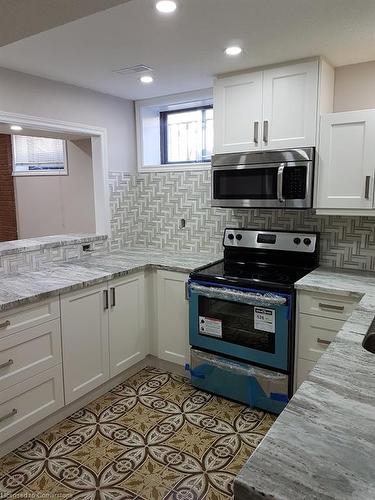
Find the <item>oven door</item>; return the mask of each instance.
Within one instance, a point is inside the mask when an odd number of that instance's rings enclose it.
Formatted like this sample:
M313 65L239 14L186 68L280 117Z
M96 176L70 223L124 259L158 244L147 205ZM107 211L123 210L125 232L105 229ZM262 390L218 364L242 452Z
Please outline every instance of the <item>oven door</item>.
M313 174L313 164L310 160L305 162L289 162L281 163L227 166L212 168L212 206L230 207L267 208L310 208L312 204Z
M246 303L223 298L211 297L196 291L191 286L189 301L189 338L191 346L201 348L231 356L248 362L252 362L265 366L288 371L288 351L290 343L291 320L291 297L285 295L286 303L282 305L268 304L266 300L259 299L259 305Z

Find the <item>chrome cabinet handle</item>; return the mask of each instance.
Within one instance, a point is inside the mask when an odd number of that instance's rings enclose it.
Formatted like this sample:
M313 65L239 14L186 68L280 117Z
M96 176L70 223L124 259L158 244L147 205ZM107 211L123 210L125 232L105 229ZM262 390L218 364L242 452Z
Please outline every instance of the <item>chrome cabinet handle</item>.
M263 125L263 141L266 145L268 143L269 125L269 124L268 120L264 120Z
M112 287L110 288L111 296L111 307L115 307L116 304L115 289L116 288Z
M254 121L254 135L253 140L255 144L258 144L259 130L259 123L258 121Z
M108 295L108 290L103 290L104 306L104 310L107 310L109 308Z
M286 164L280 164L279 168L278 166L277 179L277 196L278 200L280 203L285 202L285 200L283 196L283 176L285 165Z
M318 343L321 344L326 345L330 345L331 343L332 342L324 339L322 339L318 337L317 340Z
M1 364L0 365L0 369L5 368L12 365L14 363L13 359L9 359L9 360Z
M18 410L15 408L13 409L8 413L0 417L0 422L1 422L9 418L10 418L18 413Z
M185 299L188 300L189 300L189 283L187 282L185 282Z
M369 199L370 191L370 186L371 176L366 176L365 179L365 199Z
M0 329L6 328L10 326L10 321L8 320L4 321L6 322L0 323Z
M336 311L344 311L344 306L340 306L334 305L329 304L319 303L319 308L324 309L326 309Z

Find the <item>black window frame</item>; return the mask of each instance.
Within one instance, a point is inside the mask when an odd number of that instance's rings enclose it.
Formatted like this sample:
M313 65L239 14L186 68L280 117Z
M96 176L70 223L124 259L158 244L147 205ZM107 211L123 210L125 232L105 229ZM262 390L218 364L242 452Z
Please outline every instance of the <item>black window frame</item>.
M168 161L168 142L167 123L168 115L182 113L192 111L203 111L204 118L206 110L213 109L213 104L210 104L202 106L196 106L188 108L181 108L176 110L162 111L160 113L160 143L161 165L177 165L192 164L209 163L211 159L195 161L182 161L176 162ZM203 118L203 129L205 126L206 120Z

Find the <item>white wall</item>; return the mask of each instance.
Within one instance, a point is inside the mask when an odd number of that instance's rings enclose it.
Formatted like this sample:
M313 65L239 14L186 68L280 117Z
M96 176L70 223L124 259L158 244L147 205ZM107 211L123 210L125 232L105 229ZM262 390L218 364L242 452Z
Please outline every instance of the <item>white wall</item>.
M136 171L136 152L134 106L134 102L74 86L5 69L0 67L0 110L46 118L73 122L106 128L108 132L109 170L116 171Z
M368 62L338 67L335 71L335 84L334 111L348 111L362 109L375 108L375 61Z
M75 141L67 141L67 153L69 176L20 176L15 178L16 207L19 239L49 235L75 233L95 233L95 215L91 145L90 139Z

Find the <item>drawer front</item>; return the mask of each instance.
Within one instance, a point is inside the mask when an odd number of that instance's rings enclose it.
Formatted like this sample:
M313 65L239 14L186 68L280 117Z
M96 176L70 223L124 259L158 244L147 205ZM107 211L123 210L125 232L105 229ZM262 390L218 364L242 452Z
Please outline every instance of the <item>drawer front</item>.
M59 318L60 314L59 303L59 298L53 298L30 305L22 306L0 314L0 339L10 334L30 328L36 325L44 323L51 320Z
M299 300L299 312L309 314L335 319L340 319L344 321L348 319L359 300L352 299L354 297L347 297L336 295L308 292L299 292L298 296Z
M307 377L310 372L314 367L316 363L313 361L307 360L300 358L297 362L297 375L296 390L302 384Z
M61 349L60 326L60 320L57 319L14 334L6 337L0 340L0 391L29 378L51 367L61 363Z
M323 318L315 316L303 314L299 314L298 331L298 358L304 358L304 359L316 362L325 351L330 343L335 337L344 324L344 321L327 318Z
M27 380L0 392L0 443L4 442L59 409L64 405L63 394L62 374L61 365L58 365L35 376Z

